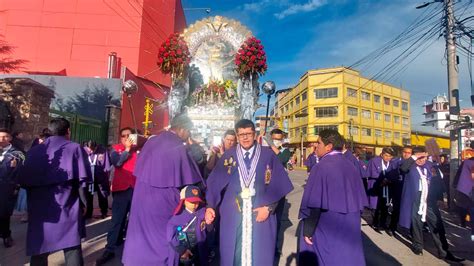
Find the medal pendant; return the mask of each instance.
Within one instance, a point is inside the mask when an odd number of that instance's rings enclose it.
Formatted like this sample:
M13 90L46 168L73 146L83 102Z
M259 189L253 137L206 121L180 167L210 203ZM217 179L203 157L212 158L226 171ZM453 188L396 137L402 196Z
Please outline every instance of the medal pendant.
M241 194L241 198L244 199L249 199L251 196L250 189L248 188L243 188Z

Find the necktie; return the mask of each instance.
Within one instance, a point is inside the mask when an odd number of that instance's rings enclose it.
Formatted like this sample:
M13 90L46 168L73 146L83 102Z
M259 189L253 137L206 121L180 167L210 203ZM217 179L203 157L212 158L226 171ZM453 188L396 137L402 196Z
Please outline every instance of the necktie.
M245 154L244 160L247 170L249 170L251 166L250 154L251 153L247 151Z

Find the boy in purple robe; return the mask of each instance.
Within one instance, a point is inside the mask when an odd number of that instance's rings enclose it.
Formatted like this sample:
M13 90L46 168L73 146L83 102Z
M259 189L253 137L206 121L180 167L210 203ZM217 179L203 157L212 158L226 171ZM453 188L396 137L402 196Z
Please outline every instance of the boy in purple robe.
M214 220L217 213L220 217L220 265L242 265L246 266L255 265L273 265L275 251L277 223L275 213L275 209L279 200L289 193L293 188L290 180L281 162L272 150L267 147L263 147L255 141L255 126L252 121L244 119L237 122L235 126L239 145L225 152L208 178L206 200L208 207L206 211L206 219L208 223Z
M26 252L31 258L31 265L47 265L49 254L60 250L64 251L66 265L83 265L81 238L85 237L84 210L80 203L87 207L86 195L87 191L87 183L91 182L91 174L86 152L80 145L69 140L70 130L70 123L65 118L56 118L50 121L48 127L52 135L43 144L35 146L28 151L24 165L19 174L19 182L27 191L28 215L29 219L27 235Z
M298 253L299 265L365 265L365 260L362 243L360 210L368 203L358 169L348 160L344 156L341 151L344 142L342 137L336 130L324 130L320 132L316 147L316 152L321 161L312 169L303 194L299 215L301 222L301 230L299 234L299 248Z
M456 190L463 195L459 195L464 199L462 202L466 202L465 206L460 206L465 208L469 211L471 219L471 241L474 241L474 158L470 158L465 160L462 164L460 169L459 180L458 178Z
M167 239L170 245L168 263L169 266L187 265L199 265L203 266L208 265L208 253L206 239L208 225L205 221L205 208L203 208L204 202L202 198L201 190L196 186L189 185L182 189L180 195L180 202L174 212L174 216L169 221L167 227Z
M90 140L85 143L84 148L86 150L91 169L93 182L89 186L89 190L87 196L88 204L88 208L86 212L85 218L88 219L92 218L93 210L93 202L94 194L97 192L99 206L101 211L101 218L103 219L107 217L108 207L108 197L110 194L110 188L109 175L111 168L110 158L107 150L92 140Z
M387 234L393 237L393 232L387 228L386 220L387 220L389 206L392 204L392 190L391 181L393 178L398 176L398 169L392 160L396 153L391 147L384 147L380 156L371 159L368 164L368 182L369 208L374 210L372 226L377 232L381 228L386 230Z
M169 131L165 131L156 136L151 137L144 145L138 157L134 173L137 178L133 196L127 233L122 261L126 265L164 265L169 263L169 245L166 239L166 227L173 214L175 208L179 202L179 189L185 186L202 182L201 174L197 165L188 153L184 142L189 138L192 121L185 115L177 115L171 122L171 127Z
M442 180L437 181L433 179L433 173L437 174L433 164L427 161L428 155L423 147L415 147L413 150L413 156L405 161L401 168L406 172L402 193L400 214L399 225L405 228L411 229L412 235L412 248L414 253L418 255L422 255L423 247L423 224L426 222L430 230L434 244L438 251L439 258L457 262L464 260L457 257L448 251L447 243L443 245L438 232L441 229L439 224L442 223L441 217L436 215L439 194L434 186L437 183L442 183Z

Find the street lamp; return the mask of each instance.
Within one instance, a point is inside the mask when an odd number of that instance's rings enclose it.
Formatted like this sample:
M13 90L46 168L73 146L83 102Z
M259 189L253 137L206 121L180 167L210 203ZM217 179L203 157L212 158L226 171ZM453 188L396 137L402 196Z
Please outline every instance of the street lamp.
M128 80L124 82L122 86L122 90L127 96L129 106L132 119L134 126L135 131L137 131L137 125L134 111L133 106L131 99L132 95L136 93L138 91L138 87L136 83L132 80Z
M269 113L269 109L271 96L275 93L276 87L274 82L272 81L266 81L262 86L262 90L266 95L267 93L267 104L266 108L265 125L264 134L266 134L267 130L268 121Z

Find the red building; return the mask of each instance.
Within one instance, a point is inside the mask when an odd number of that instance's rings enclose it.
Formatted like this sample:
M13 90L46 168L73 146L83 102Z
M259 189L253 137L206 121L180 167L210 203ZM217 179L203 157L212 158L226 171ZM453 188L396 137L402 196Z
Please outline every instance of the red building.
M143 103L146 96L157 100L164 96L170 84L170 77L164 75L157 69L156 58L159 46L170 33L182 31L186 25L181 0L158 1L154 0L0 0L0 32L8 43L16 47L14 58L29 60L22 71L27 73L71 76L80 77L97 77L106 78L108 73L108 55L112 52L117 53L119 67L125 67L138 78L139 91L133 98L138 122L143 121ZM121 122L122 126L131 125L131 118L124 107ZM121 72L116 70L111 77L118 78ZM156 118L164 123L168 123L166 119ZM160 112L161 116L167 112ZM155 125L160 128L164 125Z

